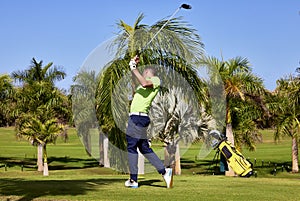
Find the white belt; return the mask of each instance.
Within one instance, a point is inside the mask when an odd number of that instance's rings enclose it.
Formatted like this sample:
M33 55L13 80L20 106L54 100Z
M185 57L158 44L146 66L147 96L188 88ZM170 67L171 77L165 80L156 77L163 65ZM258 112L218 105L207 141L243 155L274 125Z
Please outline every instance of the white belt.
M148 114L147 113L139 112L132 112L128 114L130 115L129 116L133 115L144 116L148 116Z

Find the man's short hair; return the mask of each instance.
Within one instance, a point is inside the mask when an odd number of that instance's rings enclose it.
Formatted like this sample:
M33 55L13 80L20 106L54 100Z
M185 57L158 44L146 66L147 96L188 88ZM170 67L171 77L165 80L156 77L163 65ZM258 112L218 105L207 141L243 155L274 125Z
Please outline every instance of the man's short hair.
M150 70L153 75L155 76L157 72L156 68L153 66L148 66L143 70Z

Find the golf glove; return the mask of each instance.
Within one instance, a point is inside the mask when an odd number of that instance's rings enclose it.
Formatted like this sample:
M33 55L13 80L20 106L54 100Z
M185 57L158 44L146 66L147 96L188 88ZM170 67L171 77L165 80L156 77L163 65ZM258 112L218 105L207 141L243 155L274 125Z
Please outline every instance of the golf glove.
M129 64L131 71L135 69L136 69L136 63L134 59L131 59L129 63Z

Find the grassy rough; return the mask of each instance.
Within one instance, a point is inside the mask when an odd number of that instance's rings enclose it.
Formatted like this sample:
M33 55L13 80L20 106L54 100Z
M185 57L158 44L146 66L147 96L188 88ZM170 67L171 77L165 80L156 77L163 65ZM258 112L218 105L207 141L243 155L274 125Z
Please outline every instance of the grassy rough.
M258 200L299 200L300 174L292 174L287 171L291 156L290 139L283 139L277 144L272 141L272 131L264 131L264 143L258 144L255 152L250 152L244 149L242 153L253 162L256 161L255 166L257 177L246 178L232 177L226 177L219 175L213 175L207 168L213 166L212 161L214 152L202 160L197 159L200 144L193 144L182 158L182 175L174 177L174 188L167 190L161 176L154 172L145 174L139 178L140 189L128 189L124 187L124 182L129 176L109 169L97 167L97 161L87 155L73 128L69 133L69 141L65 144L60 138L55 145L48 145L50 175L44 178L41 173L36 171L36 147L32 147L27 141L16 139L12 128L0 128L0 200L119 200L214 200L237 200L241 201ZM156 141L154 148L159 149L161 145ZM277 171L275 175L273 171L276 165ZM7 165L6 172L3 164ZM283 170L281 164L285 165Z

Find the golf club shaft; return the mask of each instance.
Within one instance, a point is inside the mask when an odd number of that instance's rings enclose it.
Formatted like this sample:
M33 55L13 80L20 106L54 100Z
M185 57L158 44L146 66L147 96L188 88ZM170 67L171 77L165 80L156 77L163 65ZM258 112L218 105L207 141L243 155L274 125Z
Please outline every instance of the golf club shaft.
M169 18L163 25L155 34L149 41L142 49L140 53L141 54L146 48L154 39L161 31L169 22L177 13L181 8L181 7L177 8L176 10Z

